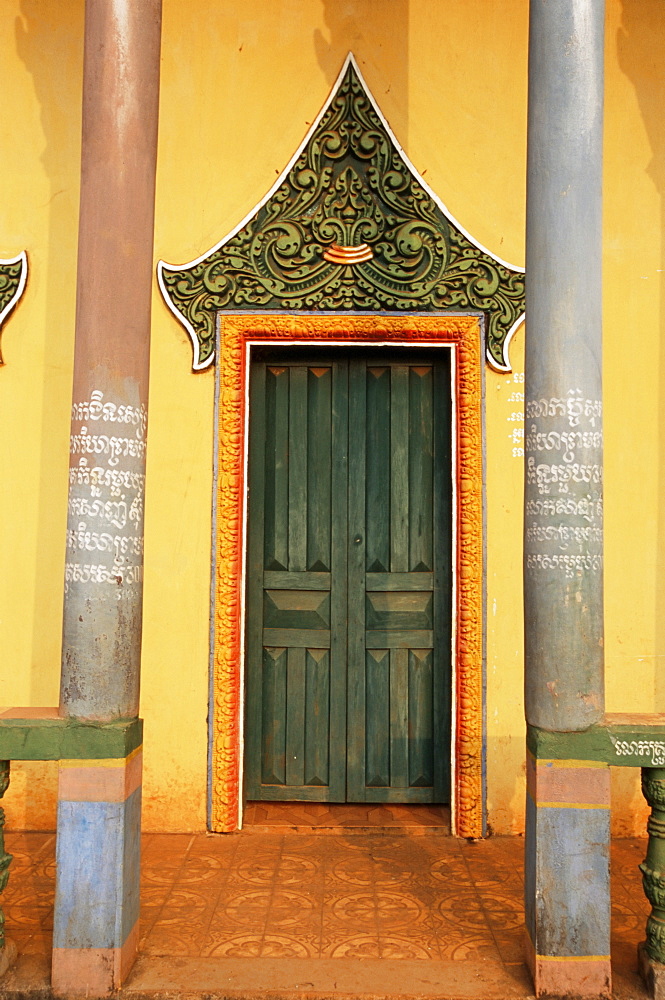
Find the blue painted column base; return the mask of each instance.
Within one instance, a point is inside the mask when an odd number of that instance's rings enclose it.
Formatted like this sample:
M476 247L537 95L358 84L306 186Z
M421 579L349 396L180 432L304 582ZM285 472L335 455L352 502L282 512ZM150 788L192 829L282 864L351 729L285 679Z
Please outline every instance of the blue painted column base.
M53 944L52 987L54 992L63 995L105 996L121 986L132 966L138 946L142 750L140 746L126 758L89 761L63 760L60 764L56 866L57 870Z
M609 766L599 762L564 760L537 760L527 753L527 810L525 876L525 905L527 956L538 998L545 995L607 997L611 996L609 847L610 843Z

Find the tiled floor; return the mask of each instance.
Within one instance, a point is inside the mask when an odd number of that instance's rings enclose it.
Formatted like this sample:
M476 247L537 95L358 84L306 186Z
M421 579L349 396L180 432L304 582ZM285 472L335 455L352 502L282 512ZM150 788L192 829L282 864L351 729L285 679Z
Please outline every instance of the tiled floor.
M326 837L261 829L230 836L148 835L143 837L141 948L144 955L215 957L416 959L490 959L508 966L523 962L522 863L523 840L516 838L494 838L476 844L439 836L409 836L337 833ZM14 856L9 884L2 898L8 932L22 953L48 956L52 928L55 836L41 833L7 833L7 848ZM636 865L645 857L643 841L623 840L612 843L613 959L616 969L634 970L636 944L642 939L647 910Z

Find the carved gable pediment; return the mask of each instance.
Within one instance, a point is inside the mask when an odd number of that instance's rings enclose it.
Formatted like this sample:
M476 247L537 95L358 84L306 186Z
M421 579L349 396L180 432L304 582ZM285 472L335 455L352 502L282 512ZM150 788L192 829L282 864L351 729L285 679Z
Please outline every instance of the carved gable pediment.
M510 371L506 347L524 312L524 271L501 260L474 240L450 214L418 174L399 145L364 82L353 58L349 56L328 100L292 161L262 202L233 232L196 260L180 267L160 262L157 275L168 305L193 338L195 371L208 367L214 359L216 315L219 310L238 312L263 310L421 313L446 311L485 314L487 360L496 370Z

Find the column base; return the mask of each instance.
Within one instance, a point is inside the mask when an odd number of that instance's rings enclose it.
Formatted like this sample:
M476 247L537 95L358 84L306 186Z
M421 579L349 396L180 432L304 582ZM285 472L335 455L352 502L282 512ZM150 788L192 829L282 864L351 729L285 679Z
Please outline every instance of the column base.
M17 947L14 941L9 938L6 938L4 947L0 951L0 978L2 978L9 969L15 962L17 957Z
M611 967L610 958L603 956L561 957L541 956L536 954L528 933L526 933L526 950L527 964L533 980L536 997L554 996L559 997L578 997L611 998ZM657 999L665 1000L665 993Z
M665 966L651 958L646 951L645 942L643 942L638 945L637 953L638 963L638 970L643 981L653 1000L665 1000Z
M527 796L525 852L525 915L528 962L533 978L536 995L611 997L609 842L609 766L591 761L536 759L527 753Z
M52 962L52 990L55 995L98 997L107 996L122 987L136 957L138 940L142 752L140 746L125 758L88 761L61 761L59 780L58 830L56 856L56 892Z
M136 957L138 946L138 927L138 920L121 948L54 948L52 954L52 982L54 992L66 996L102 997L117 989L126 979Z

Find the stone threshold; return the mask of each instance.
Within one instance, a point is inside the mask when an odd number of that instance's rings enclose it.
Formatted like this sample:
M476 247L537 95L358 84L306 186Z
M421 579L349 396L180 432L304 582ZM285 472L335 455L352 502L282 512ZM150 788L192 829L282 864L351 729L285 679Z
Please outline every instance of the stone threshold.
M140 955L125 986L112 996L118 1000L297 1000L433 1000L535 1000L529 975L523 963L508 965L490 960L462 961L432 961L376 959L345 959L205 958ZM23 955L7 974L0 986L0 1000L56 1000L50 989L48 964L43 956ZM636 975L615 974L613 1000L647 1000L648 994Z

